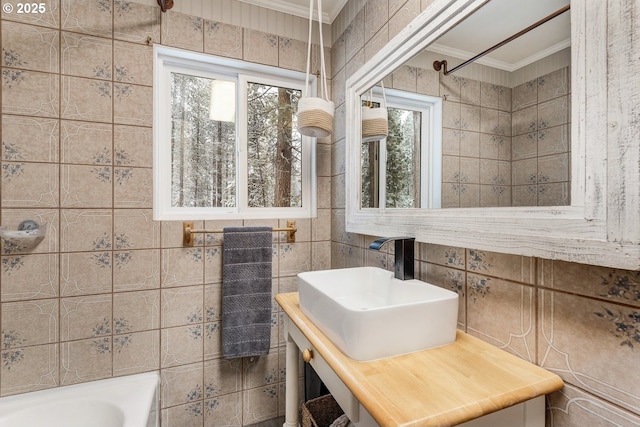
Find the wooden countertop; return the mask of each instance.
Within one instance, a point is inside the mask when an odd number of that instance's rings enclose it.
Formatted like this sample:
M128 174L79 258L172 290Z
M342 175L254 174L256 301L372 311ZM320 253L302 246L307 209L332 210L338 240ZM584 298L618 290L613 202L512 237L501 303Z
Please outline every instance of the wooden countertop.
M456 425L554 391L563 387L563 382L557 375L458 330L456 342L445 346L404 355L366 362L356 361L343 354L300 310L298 292L277 295L276 300L290 318L380 426L386 427L397 426L407 427L412 426L429 427Z

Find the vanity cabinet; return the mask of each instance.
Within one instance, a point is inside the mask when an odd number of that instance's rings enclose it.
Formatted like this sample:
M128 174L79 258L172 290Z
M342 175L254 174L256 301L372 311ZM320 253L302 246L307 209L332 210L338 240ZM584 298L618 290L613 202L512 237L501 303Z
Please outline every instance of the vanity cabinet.
M564 384L558 376L458 330L456 342L445 346L394 357L365 362L356 361L346 356L301 312L297 293L277 294L276 299L285 313L284 324L286 339L286 415L284 427L298 427L298 376L301 350L306 361L311 364L351 421L357 426L369 427L414 426L428 427L458 425L468 427L545 427L544 395L561 388Z

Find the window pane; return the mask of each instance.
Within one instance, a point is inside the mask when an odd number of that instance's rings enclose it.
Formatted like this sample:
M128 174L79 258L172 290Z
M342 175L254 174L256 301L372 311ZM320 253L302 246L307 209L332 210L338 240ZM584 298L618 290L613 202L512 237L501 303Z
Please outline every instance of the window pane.
M301 91L287 88L255 83L248 83L248 205L252 207L302 207L302 163L301 159L302 139L297 130L297 121L295 113L298 101L301 96Z
M405 208L420 207L420 145L421 113L409 110L389 107L389 133L387 138L386 187L386 208Z
M236 203L236 167L235 82L231 82L176 73L171 73L171 103L172 185L171 207L234 207ZM232 85L232 99L225 99L224 90L214 90L214 82ZM227 117L219 117L219 105L226 106Z
M361 150L362 191L362 208L375 208L379 207L379 159L380 141L368 141L362 143Z

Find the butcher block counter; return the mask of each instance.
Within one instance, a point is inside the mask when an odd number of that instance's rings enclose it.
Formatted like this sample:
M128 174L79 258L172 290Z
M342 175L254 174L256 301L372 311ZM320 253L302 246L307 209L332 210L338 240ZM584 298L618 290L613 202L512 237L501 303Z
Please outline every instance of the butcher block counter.
M466 426L502 425L534 427L544 426L544 395L562 388L564 383L557 375L460 331L454 343L445 346L378 360L364 362L349 359L302 313L297 292L276 295L276 300L285 313L285 330L287 337L286 426L291 427L298 425L298 368L299 350L307 350L304 355L321 377L340 405L356 426L378 425L383 427L402 426L450 426L462 424Z

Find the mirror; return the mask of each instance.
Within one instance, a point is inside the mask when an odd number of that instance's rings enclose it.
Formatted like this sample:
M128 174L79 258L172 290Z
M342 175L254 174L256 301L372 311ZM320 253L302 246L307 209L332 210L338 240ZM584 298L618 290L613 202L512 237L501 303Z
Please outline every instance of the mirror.
M638 166L640 151L636 136L640 130L640 124L633 120L633 112L637 110L635 95L638 89L637 70L640 60L634 53L638 48L633 42L640 31L636 24L637 12L624 2L595 2L588 0L571 0L571 66L569 73L570 135L568 205L425 209L405 208L382 209L362 207L362 97L382 80L392 91L388 79L403 71L402 65L408 63L488 2L484 0L435 0L348 78L345 85L346 136L344 142L346 164L344 173L345 193L344 203L345 229L348 233L375 236L413 236L420 242L630 269L640 269L640 229L637 217L640 207L638 192ZM492 25L483 30L488 31L501 25ZM505 16L499 24L509 23ZM458 64L452 60L449 69ZM448 105L443 103L443 116Z
M490 0L401 65L396 67L375 85L375 89L361 94L364 115L369 107L386 107L388 111L388 137L375 139L364 138L360 148L361 180L360 208L460 208L570 205L570 71L571 61L569 0ZM459 65L501 43L503 45L452 72Z

